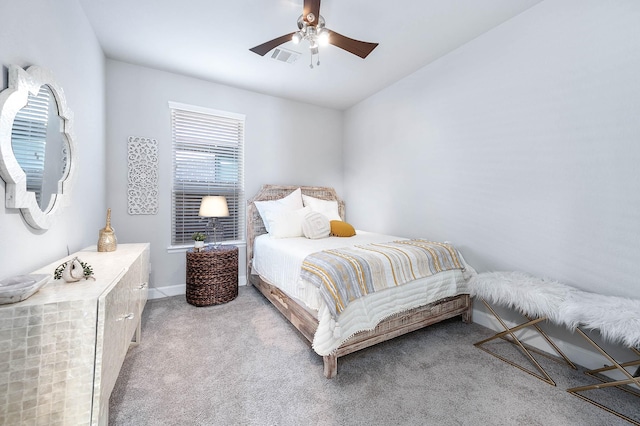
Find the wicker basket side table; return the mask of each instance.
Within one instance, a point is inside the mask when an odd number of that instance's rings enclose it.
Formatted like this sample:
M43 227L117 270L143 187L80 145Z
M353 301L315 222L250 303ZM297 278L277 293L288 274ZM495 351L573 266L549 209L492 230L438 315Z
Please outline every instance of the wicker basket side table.
M209 247L198 252L188 249L186 256L186 299L188 303L197 306L206 306L226 303L236 298L238 294L238 248L234 246L220 246L216 248Z

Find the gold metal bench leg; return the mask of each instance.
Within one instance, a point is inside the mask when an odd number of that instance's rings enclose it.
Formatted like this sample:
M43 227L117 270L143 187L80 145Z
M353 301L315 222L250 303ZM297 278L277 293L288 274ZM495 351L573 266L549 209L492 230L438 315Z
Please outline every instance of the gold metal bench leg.
M584 373L601 381L599 383L567 389L568 392L600 408L625 420L635 425L640 426L640 419L633 419L579 393L585 391L615 387L639 397L640 393L627 386L634 385L640 387L640 378L639 374L640 368L637 369L634 374L630 373L625 367L640 365L640 360L623 363L619 363L614 359L610 355L579 328L575 330L604 357L611 364L602 368L586 371ZM594 375L602 372L616 370L628 377L622 380L610 380ZM636 355L640 356L640 351L635 348L630 348Z
M610 382L610 379L603 377L600 373L614 370L619 369L619 367L626 369L630 367L639 366L633 374L632 376L635 378L640 378L640 359L637 360L621 363L617 365L609 365L601 368L590 370L585 371L585 375L586 374L602 382ZM640 397L640 390L635 390L629 387L621 387L620 389L624 391ZM633 351L640 357L640 352L632 348Z
M496 334L491 337L475 343L474 346L507 363L551 385L556 386L556 384L531 353L513 333L527 327L534 327L552 347L574 370L575 366L550 339L542 329L537 324L542 321L546 320L546 318L534 318L526 317L528 322L509 328L495 311L485 300L481 298L482 302L500 323L505 330ZM483 346L486 342L499 338L518 346L540 373L524 367L494 352L489 350ZM506 338L507 334L511 339Z
M563 358L566 363L573 369L578 369L560 349L548 336L537 324L532 324L540 334L555 351L559 356ZM525 316L528 320L533 321L529 316Z

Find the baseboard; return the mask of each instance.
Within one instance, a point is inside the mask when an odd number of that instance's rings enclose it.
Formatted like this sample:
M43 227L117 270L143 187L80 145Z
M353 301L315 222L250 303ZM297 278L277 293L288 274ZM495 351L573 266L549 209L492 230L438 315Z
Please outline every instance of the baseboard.
M149 287L148 299L158 299L162 298L182 295L186 295L186 284L178 284L180 285L175 285L156 287ZM239 286L246 286L246 276L239 276Z

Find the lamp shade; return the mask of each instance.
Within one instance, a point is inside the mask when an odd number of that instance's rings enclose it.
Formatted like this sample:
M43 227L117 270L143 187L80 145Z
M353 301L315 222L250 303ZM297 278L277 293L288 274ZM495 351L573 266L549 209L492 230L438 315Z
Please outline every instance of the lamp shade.
M229 216L228 206L226 200L225 196L206 196L202 198L202 199L199 211L199 216L204 217L222 217Z

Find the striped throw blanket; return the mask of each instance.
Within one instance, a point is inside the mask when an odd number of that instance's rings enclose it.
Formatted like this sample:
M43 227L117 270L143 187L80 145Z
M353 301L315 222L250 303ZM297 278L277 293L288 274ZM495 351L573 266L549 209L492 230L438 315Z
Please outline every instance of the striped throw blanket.
M306 257L302 264L301 278L317 286L335 320L350 302L360 297L414 280L430 276L442 271L464 268L456 249L449 244L413 239L353 246L339 249L332 249L314 253Z

